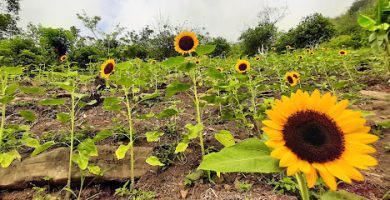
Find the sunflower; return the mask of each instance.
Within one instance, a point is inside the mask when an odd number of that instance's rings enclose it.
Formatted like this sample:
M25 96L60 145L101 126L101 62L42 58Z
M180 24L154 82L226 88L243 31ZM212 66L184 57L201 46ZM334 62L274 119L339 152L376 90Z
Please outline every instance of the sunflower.
M340 50L339 53L339 55L344 56L348 54L346 50Z
M201 63L200 59L196 59L195 62L196 66L197 65Z
M260 61L261 57L259 56L255 56L254 59L256 61Z
M312 52L311 50L310 55L314 55L315 54L313 50Z
M249 61L245 60L240 60L236 63L235 68L235 70L239 73L244 73L250 70L250 65Z
M298 60L302 60L304 57L305 56L299 55L297 56Z
M370 128L365 125L366 120L362 117L361 113L347 109L349 103L348 100L337 102L336 97L327 92L323 97L317 89L310 95L306 92L299 90L295 93L291 93L291 97L282 96L281 100L276 100L272 108L266 112L268 119L261 122L265 125L262 129L269 138L265 145L273 148L271 156L279 160L279 167L287 167L287 175L290 176L302 171L306 176L307 183L310 188L314 186L318 177L317 172L328 187L332 190L337 190L336 178L348 183L352 183L352 180L361 181L365 179L356 168L363 169L368 169L367 167L377 165L377 160L368 154L374 153L376 150L367 144L375 142L379 138L369 133Z
M115 61L113 59L109 59L105 61L101 66L100 76L103 78L108 79L110 75L111 75L115 68Z
M151 64L156 64L158 62L156 60L152 59L150 59L149 62Z
M294 49L292 46L288 45L287 44L286 49Z
M66 61L67 59L67 55L62 55L59 60L62 62Z
M291 86L296 86L298 84L299 78L299 74L296 72L288 72L287 74L286 72L285 78L286 82Z
M181 54L194 52L197 47L199 43L199 42L195 33L193 32L189 32L183 31L185 32L182 32L178 35L175 38L174 44L176 52L181 53Z
M311 48L307 48L304 50L308 53L309 53L313 50Z
M217 70L222 73L224 70L224 68L220 67L216 67L216 71Z

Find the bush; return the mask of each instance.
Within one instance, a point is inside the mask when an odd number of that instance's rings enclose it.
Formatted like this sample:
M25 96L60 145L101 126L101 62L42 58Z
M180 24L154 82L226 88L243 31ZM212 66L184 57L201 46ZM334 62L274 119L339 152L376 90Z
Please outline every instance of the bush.
M44 62L43 58L42 53L38 47L37 47L32 39L26 39L19 37L14 38L5 40L0 40L0 53L3 57L1 60L0 65L15 66L20 66L37 65L40 63Z
M211 55L213 57L221 57L225 56L230 53L231 47L229 43L226 39L221 37L216 37L218 38L214 38L209 44L216 45L216 47L214 51Z
M351 35L341 35L333 38L328 42L324 44L324 46L332 48L340 49L341 48L350 48L357 49L361 47L366 45L367 42L364 36L358 34L355 34Z
M262 23L264 24L260 24L256 27L254 29L250 28L243 32L239 38L242 42L243 50L245 55L246 54L252 56L259 53L259 51L270 48L274 38L276 36L277 30L276 26L274 24L270 23Z

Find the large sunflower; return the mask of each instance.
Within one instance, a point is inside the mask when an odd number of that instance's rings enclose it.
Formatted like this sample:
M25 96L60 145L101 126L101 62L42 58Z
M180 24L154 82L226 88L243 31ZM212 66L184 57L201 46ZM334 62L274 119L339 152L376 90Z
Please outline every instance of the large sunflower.
M236 63L235 68L235 70L239 73L244 73L250 70L250 65L249 61L245 60L240 60Z
M194 52L197 47L199 43L199 42L195 33L193 32L189 32L183 31L185 32L182 32L178 35L175 38L174 44L176 52L181 53L181 54Z
M114 72L115 68L115 63L114 59L109 59L105 61L101 66L100 76L103 78L108 79L110 75Z
M264 126L262 129L269 138L266 144L273 149L271 156L280 160L279 166L287 168L287 175L291 176L299 172L303 172L306 176L308 186L313 188L318 177L317 171L322 179L331 190L337 190L336 178L348 183L352 183L352 180L361 181L365 179L356 168L363 169L369 169L366 167L377 165L377 160L368 154L376 152L374 148L368 145L378 140L378 137L369 133L370 128L364 125L366 121L359 112L346 109L349 103L347 99L336 103L336 97L327 92L323 97L317 89L310 95L306 92L299 90L295 93L291 93L291 97L282 96L282 100L276 100L271 110L266 112L269 119L263 121Z

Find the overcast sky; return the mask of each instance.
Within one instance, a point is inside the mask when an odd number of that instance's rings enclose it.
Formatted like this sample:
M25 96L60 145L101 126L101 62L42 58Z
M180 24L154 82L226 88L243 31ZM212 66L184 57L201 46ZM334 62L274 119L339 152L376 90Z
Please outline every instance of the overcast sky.
M80 21L76 18L76 13L81 13L84 9L89 16L97 15L103 17L99 28L104 31L109 32L118 24L130 30L139 30L147 25L156 26L158 19L168 20L171 24L186 27L205 27L211 36L221 36L226 38L230 41L236 41L242 31L257 24L257 14L265 7L288 7L286 15L277 25L282 30L286 30L297 25L303 17L315 12L319 12L326 16L333 17L345 12L354 0L60 0L21 0L21 6L19 26L24 27L30 22L34 24L41 24L45 26L69 28L70 26L74 25L82 30L82 34L86 35L90 34L83 27Z

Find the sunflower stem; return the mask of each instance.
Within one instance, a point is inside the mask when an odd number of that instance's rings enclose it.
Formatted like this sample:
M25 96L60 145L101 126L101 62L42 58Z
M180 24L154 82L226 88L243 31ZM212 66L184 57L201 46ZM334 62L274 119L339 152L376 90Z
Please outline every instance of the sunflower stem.
M197 123L201 125L202 125L200 109L200 104L197 91L196 73L195 71L192 71L192 75L191 76L193 84L193 90L195 98L195 102L197 115ZM201 130L199 133L200 147L201 145L202 158L202 160L205 154L204 144L203 139L203 133Z
M299 188L299 189L301 196L302 200L309 200L309 191L307 186L306 179L303 173L298 173L294 176L296 177Z
M125 95L127 112L128 116L128 121L129 131L130 141L129 141L131 145L130 148L130 152L131 170L131 178L130 189L131 191L134 187L135 182L134 173L134 159L133 136L132 116L131 111L130 102L128 96L128 88L124 87L124 91Z
M6 103L2 103L1 111L2 113L1 121L0 134L0 149L1 149L3 138L4 129L5 121ZM7 82L7 75L3 76L5 77L1 76L0 75L1 79L1 92L2 96L0 97L4 97L5 95L6 88Z
M71 134L70 143L71 141L69 152L69 158L68 175L68 179L67 184L68 192L65 199L69 199L70 195L71 187L72 166L72 162L74 143L74 136L75 118L75 93L74 89L71 93L71 116L70 114L71 120L71 131L70 136Z

